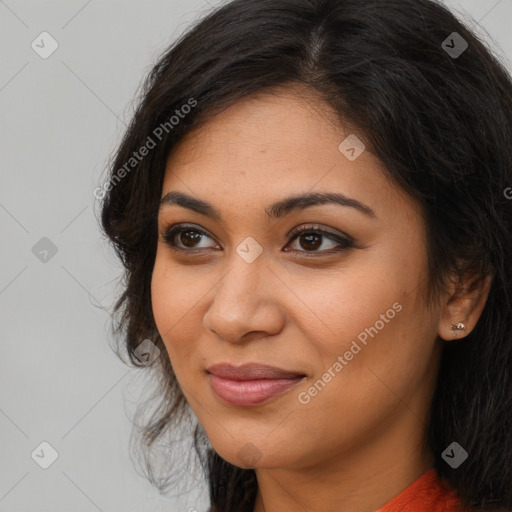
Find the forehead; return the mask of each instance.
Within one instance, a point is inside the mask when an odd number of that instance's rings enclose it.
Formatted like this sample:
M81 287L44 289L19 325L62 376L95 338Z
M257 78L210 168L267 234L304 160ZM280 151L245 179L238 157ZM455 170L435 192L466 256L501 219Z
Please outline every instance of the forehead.
M243 159L251 155L256 158L277 158L284 154L288 160L292 158L292 152L297 155L296 159L324 151L327 146L335 143L343 135L344 131L335 118L335 114L316 94L307 90L298 90L290 88L277 90L269 93L260 93L241 100L222 111L185 136L173 150L169 156L175 164L186 165L196 158L206 157L214 154L218 158L224 157L229 160L243 151Z
M317 191L333 191L354 197L378 211L385 203L410 200L400 188L391 181L379 159L367 148L354 160L349 160L338 147L347 137L355 135L362 140L365 136L342 125L331 110L313 93L281 90L270 94L263 94L242 100L224 110L184 137L169 154L162 192L162 197L170 190L177 190L192 195L211 198L222 208L222 204L267 205L271 200L291 195Z

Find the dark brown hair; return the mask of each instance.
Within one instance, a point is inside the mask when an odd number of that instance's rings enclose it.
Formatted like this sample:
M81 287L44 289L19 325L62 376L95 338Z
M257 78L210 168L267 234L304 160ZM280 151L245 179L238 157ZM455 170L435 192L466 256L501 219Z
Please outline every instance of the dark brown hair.
M150 339L163 353L147 370L159 387L155 393L160 403L142 428L140 441L150 480L162 490L168 487L173 470L167 462L170 452L164 453L161 466L149 454L158 442L186 424L208 477L212 510L224 512L252 511L257 488L254 470L236 467L222 459L208 444L200 425L195 424L175 377L152 314L150 286L157 244L157 215L168 153L186 133L206 122L210 116L254 93L272 93L273 88L296 84L312 89L343 120L357 126L369 148L382 160L391 177L423 206L428 227L429 297L441 289L447 276L471 271L477 280L488 273L494 276L488 300L478 324L463 342L445 343L425 443L435 455L435 471L457 491L465 504L489 512L512 507L512 312L510 296L512 285L512 193L512 138L512 82L509 73L483 42L442 5L430 0L233 0L205 17L169 47L146 78L137 109L111 163L102 204L101 225L125 268L123 291L115 306L115 331L133 366L144 366L133 352L144 339ZM446 464L440 454L455 440L469 453L469 458L455 470ZM456 32L468 45L457 57L442 43ZM138 149L152 146L143 158Z

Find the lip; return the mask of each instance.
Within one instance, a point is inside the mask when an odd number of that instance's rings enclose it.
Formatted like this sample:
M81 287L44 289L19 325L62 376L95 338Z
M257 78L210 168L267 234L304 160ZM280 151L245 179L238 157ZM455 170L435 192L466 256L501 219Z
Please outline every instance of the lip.
M291 371L279 368L274 366L255 363L248 363L238 366L233 365L229 363L222 363L213 365L206 369L207 372L216 376L237 381L243 381L265 379L286 379L299 377L306 375L298 371Z
M230 405L239 406L254 406L270 400L283 393L303 380L307 376L300 372L287 370L272 366L250 363L239 366L234 366L228 363L212 365L206 370L209 378L210 384L214 392L221 401Z

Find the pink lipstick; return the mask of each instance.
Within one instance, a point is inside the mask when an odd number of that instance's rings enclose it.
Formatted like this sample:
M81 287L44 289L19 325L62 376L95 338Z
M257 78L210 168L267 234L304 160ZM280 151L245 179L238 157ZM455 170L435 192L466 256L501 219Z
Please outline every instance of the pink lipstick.
M207 370L212 389L219 399L225 403L235 406L252 406L261 404L283 393L304 379L306 374L286 370L272 366L250 363L239 366L224 363L211 366Z

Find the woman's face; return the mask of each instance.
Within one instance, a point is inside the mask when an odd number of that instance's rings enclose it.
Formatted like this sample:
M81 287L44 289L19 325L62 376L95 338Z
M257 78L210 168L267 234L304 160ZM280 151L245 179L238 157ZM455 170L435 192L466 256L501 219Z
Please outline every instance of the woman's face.
M373 449L373 457L404 456L419 444L435 383L439 349L437 338L439 305L428 309L423 300L427 279L425 228L419 206L384 175L382 164L367 150L361 151L350 140L338 147L352 132L330 123L326 114L289 91L271 96L252 97L225 110L175 147L169 158L161 198L172 192L190 196L188 203L169 198L162 204L158 219L159 239L152 281L152 308L181 389L218 454L239 467L309 467L333 458L349 461ZM336 194L347 197L345 203L298 200L292 207L272 208L273 204L306 194ZM282 373L259 368L236 368L248 364L277 367ZM169 226L178 224L185 230L163 238ZM234 370L211 369L215 365L232 365Z

